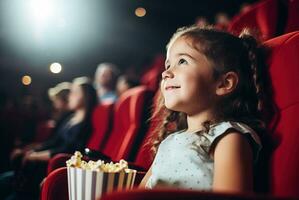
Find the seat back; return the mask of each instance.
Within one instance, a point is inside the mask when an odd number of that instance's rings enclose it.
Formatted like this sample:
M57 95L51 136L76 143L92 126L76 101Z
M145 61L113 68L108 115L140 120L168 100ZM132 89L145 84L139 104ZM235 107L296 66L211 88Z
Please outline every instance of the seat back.
M285 33L289 33L290 32L299 30L299 11L298 13L299 7L299 1L297 0L288 0L288 10L287 23L285 29Z
M68 186L67 177L67 168L65 167L61 168L59 168L50 173L43 184L41 192L41 200L68 200L68 189L67 184Z
M299 142L299 125L298 121L299 105L299 91L298 87L299 83L299 30L270 40L265 43L271 50L271 55L269 59L269 68L273 89L274 95L273 97L278 109L276 119L278 119L271 133L271 137L275 143L275 146L270 158L270 192L275 195L286 196L292 196L299 197L299 171L299 159L298 154L299 150L298 146Z
M148 86L146 87L152 90L155 91L159 88L160 78L161 80L161 74L164 69L164 67L165 57L162 55L157 55L152 64L149 69L149 70L146 71L141 78L141 82L142 84Z
M110 131L111 131L112 122L113 108L114 104L112 103L108 103L106 104L102 104L96 107L93 113L92 118L93 131L88 141L87 146L90 149L100 151L103 149L104 144L105 144Z
M160 94L160 90L158 90L155 95L154 98L154 105L152 110L152 114L154 113L156 114L155 115L153 118L151 118L148 130L137 153L134 163L136 166L141 167L145 170L147 171L150 167L153 161L154 157L152 150L151 152L151 147L150 140L152 140L155 135L154 136L159 120L159 116L162 116L160 115L155 113L155 112L157 112L157 102Z
M114 109L113 126L107 142L103 150L103 153L111 158L111 159L116 161L121 159L125 159L131 161L135 155L147 128L147 119L149 118L149 114L148 110L150 106L153 94L153 92L144 86L138 86L127 91L122 95L116 103Z
M264 0L266 1L261 1L252 6L248 11L237 16L233 18L231 23L228 28L228 31L233 33L234 34L239 35L244 28L248 28L259 31L262 40L266 40L272 38L276 36L276 32L278 19L278 0Z

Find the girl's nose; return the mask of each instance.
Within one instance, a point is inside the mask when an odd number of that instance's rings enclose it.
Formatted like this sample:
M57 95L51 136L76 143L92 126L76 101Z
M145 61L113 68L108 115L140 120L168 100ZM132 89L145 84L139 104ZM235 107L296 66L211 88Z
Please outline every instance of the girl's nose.
M165 70L162 74L162 79L171 78L175 77L174 76L173 72L169 69Z

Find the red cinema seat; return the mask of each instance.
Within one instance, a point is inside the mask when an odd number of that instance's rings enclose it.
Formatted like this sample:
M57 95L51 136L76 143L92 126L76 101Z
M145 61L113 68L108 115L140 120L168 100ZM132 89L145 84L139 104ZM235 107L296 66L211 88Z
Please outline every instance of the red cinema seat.
M158 90L155 95L154 98L154 104L153 111L151 112L155 113L155 115L152 119L151 117L149 128L142 142L142 144L139 149L136 157L134 163L135 165L140 167L147 171L150 167L153 161L154 157L153 153L151 150L151 144L149 143L155 135L155 131L157 127L159 120L159 116L163 116L156 113L154 112L157 112L157 102L160 94L160 90Z
M159 84L161 79L161 74L164 69L164 67L165 57L162 55L158 55L154 60L152 65L150 66L149 70L146 71L141 78L141 83L149 88L154 91L155 91L159 88Z
M139 146L144 136L147 129L147 121L150 117L149 113L150 107L152 100L153 92L145 86L139 86L129 90L124 93L116 103L114 110L114 115L112 132L110 134L107 143L103 149L102 153L110 157L112 160L117 161L123 159L130 161L135 157Z
M246 12L236 16L233 18L231 23L228 28L228 31L233 33L234 34L239 35L244 28L249 28L258 31L260 35L262 40L266 40L275 37L276 35L278 19L278 13L279 5L278 0L266 0L258 2L254 5L247 11Z
M114 104L110 103L108 104L104 104L97 106L97 107L93 113L92 119L93 131L93 132L86 146L90 149L100 151L102 150L105 143L108 137L112 124L113 108Z
M64 167L55 170L49 174L45 180L45 181L42 186L41 193L41 200L68 200L68 190L67 173L67 169L68 168Z
M271 156L270 165L270 191L273 195L286 196L293 196L299 198L299 171L299 161L298 154L299 150L298 146L299 140L299 125L298 121L299 105L299 88L298 90L299 80L299 30L270 40L265 43L271 50L271 56L269 60L270 74L274 92L274 100L278 108L277 118L277 122L271 135L276 144L274 151Z
M285 29L285 31L283 32L288 33L294 31L298 31L299 29L299 11L298 13L299 7L299 1L297 0L288 0L287 2L288 12L287 21Z

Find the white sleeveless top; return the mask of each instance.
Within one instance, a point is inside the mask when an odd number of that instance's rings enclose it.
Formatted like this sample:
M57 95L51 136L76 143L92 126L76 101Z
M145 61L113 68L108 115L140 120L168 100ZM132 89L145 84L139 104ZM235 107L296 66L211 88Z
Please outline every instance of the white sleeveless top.
M227 121L216 124L211 127L208 133L201 133L199 134L187 132L177 132L170 135L162 141L160 145L152 166L152 174L149 178L145 188L151 189L155 187L172 187L184 189L199 190L212 190L214 161L209 154L209 150L216 138L225 133L228 129L232 129L246 136L252 146L254 159L256 161L258 157L258 154L262 146L260 139L253 129L245 124L236 122Z

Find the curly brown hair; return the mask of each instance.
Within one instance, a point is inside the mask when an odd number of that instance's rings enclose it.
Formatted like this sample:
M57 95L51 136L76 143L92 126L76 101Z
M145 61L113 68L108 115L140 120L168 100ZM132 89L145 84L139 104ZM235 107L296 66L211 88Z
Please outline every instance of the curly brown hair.
M237 86L234 91L224 97L217 107L217 112L215 118L209 121L203 123L204 131L208 131L211 125L223 121L233 121L245 123L255 130L257 133L261 133L265 128L265 123L262 117L262 111L264 107L266 93L264 88L269 81L263 74L266 74L265 53L264 48L248 30L244 30L239 37L233 35L229 33L217 30L211 27L200 28L195 26L179 28L172 37L167 45L167 49L179 38L185 38L191 40L192 47L204 55L212 63L213 69L213 77L217 80L221 75L231 71L235 72L238 76L239 80ZM170 110L165 107L163 97L160 93L152 118L157 120L155 132L154 136L151 140L152 149L155 153L161 141L171 134L176 131L187 129L187 122L185 113Z

